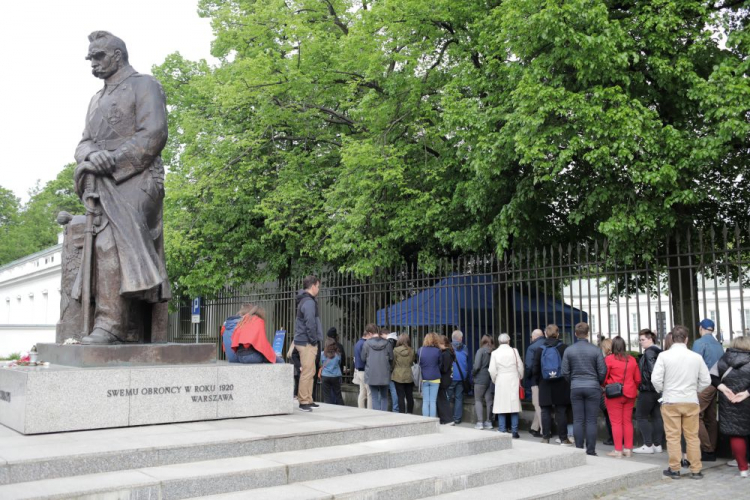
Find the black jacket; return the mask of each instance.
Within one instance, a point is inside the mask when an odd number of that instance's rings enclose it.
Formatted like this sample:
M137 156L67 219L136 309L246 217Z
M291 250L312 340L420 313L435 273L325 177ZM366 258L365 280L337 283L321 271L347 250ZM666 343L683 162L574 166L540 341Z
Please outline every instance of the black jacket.
M639 386L639 392L657 392L651 382L651 375L658 356L661 352L661 349L655 345L650 346L652 347L647 348L639 358L639 367L641 374L641 382Z
M524 377L530 382L531 386L538 386L538 380L534 378L532 374L534 361L536 352L540 349L546 339L542 336L537 339L528 346L524 360L525 370Z
M323 342L323 338L322 324L319 316L317 300L304 290L300 290L297 295L296 300L297 310L295 322L294 341L295 345L303 346L308 345L316 345Z
M571 389L584 388L589 388L598 389L604 381L607 373L607 368L604 362L602 351L596 346L584 339L576 342L566 350L562 360L562 374L567 379L570 384Z
M716 388L722 383L734 392L738 393L750 389L750 352L729 348L717 363L718 376L712 374L712 383ZM719 391L719 427L722 434L729 436L750 436L750 398L736 404L729 401L723 393ZM729 367L733 368L722 381L721 378L727 371Z
M547 380L542 377L541 372L541 360L542 350L541 346L534 354L534 361L532 371L532 377L538 380L539 394L539 402L540 406L564 405L570 405L570 387L568 381L563 377L553 380ZM557 348L562 360L567 346L558 339L546 338L542 346L546 345Z
M440 387L445 388L449 387L452 382L452 373L453 365L455 358L451 350L446 348L445 350L441 351L440 360L440 368L441 378Z

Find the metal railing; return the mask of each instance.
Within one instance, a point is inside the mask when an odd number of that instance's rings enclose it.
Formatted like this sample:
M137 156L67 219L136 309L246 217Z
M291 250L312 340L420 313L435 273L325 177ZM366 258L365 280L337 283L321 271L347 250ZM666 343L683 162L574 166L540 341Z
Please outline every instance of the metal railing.
M364 279L351 274L328 271L319 272L322 287L317 301L324 328L335 327L348 357L352 357L353 347L368 322L411 336L412 345L419 345L427 332L435 331L449 336L454 329L462 329L469 352L475 353L482 335L510 334L519 351L525 351L532 329L558 324L564 341L571 342L574 325L582 320L590 324L592 339L622 335L630 350L638 350L637 333L641 328L650 328L662 337L677 323L688 327L694 340L700 319L713 318L719 338L726 343L737 335L744 335L750 327L750 305L746 303L750 290L748 230L725 228L667 239L652 248L650 254L623 261L610 251L606 242L584 243L573 247L550 246L502 255L474 255L442 260L429 273L413 264L379 271ZM199 342L216 342L218 355L223 356L218 334L225 318L237 312L243 303L250 302L265 307L267 335L270 341L276 330L287 330L285 350L291 341L296 310L296 295L301 286L301 278L268 283L253 283L239 288L222 290L215 298L204 300L198 332ZM170 342L196 342L196 333L190 322L190 302L187 298L170 317Z

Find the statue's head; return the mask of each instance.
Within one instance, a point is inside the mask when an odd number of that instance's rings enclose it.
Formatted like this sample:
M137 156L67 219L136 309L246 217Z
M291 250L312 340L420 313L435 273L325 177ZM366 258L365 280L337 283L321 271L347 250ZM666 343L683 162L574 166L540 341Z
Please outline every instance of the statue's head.
M116 73L119 69L128 64L128 54L125 44L121 39L106 31L94 31L87 37L90 42L88 53L85 59L91 61L92 74L98 78L105 79Z

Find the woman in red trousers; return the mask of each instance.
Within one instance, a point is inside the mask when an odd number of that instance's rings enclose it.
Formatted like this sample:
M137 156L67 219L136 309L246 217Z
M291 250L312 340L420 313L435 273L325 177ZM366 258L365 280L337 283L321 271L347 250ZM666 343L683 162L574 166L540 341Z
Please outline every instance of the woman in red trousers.
M612 338L612 353L605 358L605 363L607 367L607 373L604 384L607 385L617 383L622 384L622 397L607 397L606 406L611 422L615 450L607 454L617 458L628 457L632 456L633 442L633 426L632 422L634 405L637 394L637 389L641 381L641 377L637 361L631 356L626 353L626 342L619 336Z

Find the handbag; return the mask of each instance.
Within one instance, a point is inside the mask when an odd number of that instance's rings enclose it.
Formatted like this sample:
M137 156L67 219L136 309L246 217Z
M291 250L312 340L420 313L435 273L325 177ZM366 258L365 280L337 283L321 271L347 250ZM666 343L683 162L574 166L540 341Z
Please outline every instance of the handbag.
M421 392L422 388L422 383L421 366L419 365L419 361L421 350L417 352L418 354L417 362L412 364L411 370L412 372L413 383L417 386L418 391Z
M519 377L519 399L524 400L526 395L525 394L525 389L523 385L523 379ZM513 347L514 356L516 360L516 366L518 363L518 359L517 350Z
M322 371L333 358L328 358L326 362L319 368L317 375L318 380L320 380L322 376Z
M616 382L605 385L605 397L611 399L618 398L623 396L623 391L625 379L626 379L627 367L629 360L629 355L626 359L625 370L624 369L623 381L622 383Z

